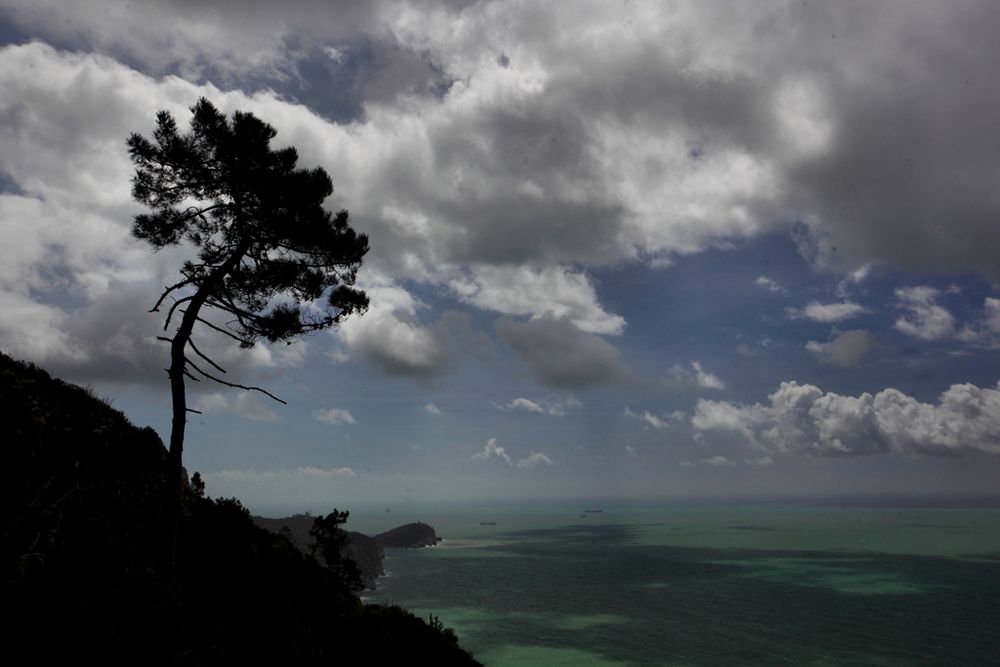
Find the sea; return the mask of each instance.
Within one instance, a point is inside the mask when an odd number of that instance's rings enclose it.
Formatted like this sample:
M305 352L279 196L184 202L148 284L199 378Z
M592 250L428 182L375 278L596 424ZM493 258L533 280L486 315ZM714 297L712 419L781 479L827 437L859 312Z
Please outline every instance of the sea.
M416 505L352 510L349 528L372 534L416 519L432 525L443 540L434 548L387 550L386 574L364 598L369 603L398 604L426 619L432 614L457 632L462 645L488 667L581 667L761 665L1000 665L1000 509L985 507L869 506L798 503L725 504L552 501L544 502Z

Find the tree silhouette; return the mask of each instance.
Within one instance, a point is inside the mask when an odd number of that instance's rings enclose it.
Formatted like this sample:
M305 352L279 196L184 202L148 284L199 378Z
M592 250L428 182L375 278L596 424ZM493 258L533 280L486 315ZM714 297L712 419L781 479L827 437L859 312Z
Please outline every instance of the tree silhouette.
M164 332L178 313L181 319L172 336L160 338L171 345L169 376L172 400L172 421L169 451L174 534L181 490L182 455L187 411L185 381L207 379L232 387L259 392L284 403L264 389L233 383L218 376L226 371L202 351L192 339L195 327L230 338L246 349L261 339L289 342L299 335L333 326L350 313L365 311L369 301L364 293L353 287L361 262L368 249L367 237L350 228L347 210L332 214L322 206L334 187L324 168L296 169L297 153L293 147L274 150L269 145L276 130L250 113L234 112L231 121L203 97L193 108L190 131L182 135L169 111L159 111L152 141L135 132L127 140L129 155L136 167L132 191L134 198L152 210L134 217L133 234L158 249L184 242L193 245L197 257L183 263L180 281L165 288L150 312L158 312L170 296L173 300L165 314ZM207 310L222 314L224 319L207 319Z
M346 522L350 515L348 511L339 512L336 508L332 512L324 517L320 516L315 518L308 534L314 539L310 546L311 554L315 557L319 556L328 569L332 571L351 591L360 591L365 587L359 569L354 561L343 556L342 552L348 541L348 534L340 526Z

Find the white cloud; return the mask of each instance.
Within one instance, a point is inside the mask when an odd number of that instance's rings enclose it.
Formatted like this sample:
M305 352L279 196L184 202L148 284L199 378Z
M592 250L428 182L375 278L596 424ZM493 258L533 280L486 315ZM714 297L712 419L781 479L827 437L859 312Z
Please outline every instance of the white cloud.
M670 427L683 419L687 416L682 412L676 411L666 416L666 419L654 415L648 411L644 411L640 414L631 411L629 407L625 407L624 416L642 421L650 427L656 430L662 430Z
M228 411L229 407L229 400L224 394L216 392L217 393L206 394L199 397L195 402L194 408L204 413L210 414Z
M823 304L815 301L809 303L803 309L786 308L786 316L790 319L808 319L823 323L833 323L853 318L871 311L856 303L848 301L836 303Z
M786 293L787 290L778 282L768 277L761 275L755 280L755 284L773 293Z
M491 461L500 461L509 465L513 465L512 460L503 447L497 445L495 438L490 438L487 442L482 451L472 455L473 460L488 462Z
M348 410L337 408L331 408L324 410L318 410L312 415L316 420L336 425L341 424L357 424L356 420Z
M473 460L486 462L495 461L502 463L510 467L525 469L536 468L540 466L549 466L553 465L552 459L542 452L531 452L525 457L515 462L507 453L503 447L497 445L495 438L490 438L487 442L482 451L471 456Z
M706 465L713 466L725 466L734 465L734 463L726 457L718 455L709 458L703 459L700 462Z
M449 280L449 287L460 299L477 307L507 315L530 315L536 317L546 315L555 318L565 318L572 322L582 331L599 334L622 334L626 323L622 317L606 313L598 302L593 286L585 275L560 266L537 270L526 267L501 267L475 266L468 274Z
M441 409L433 403L427 403L423 408L424 412L431 415L436 416L440 416L442 413Z
M705 465L713 467L737 465L735 462L725 456L717 455L693 462L688 460L683 460L679 462L679 465L686 467L693 467L699 465Z
M972 270L998 276L990 248L997 247L996 202L989 197L996 130L979 91L995 69L993 41L997 21L988 3L888 4L857 12L846 6L791 5L779 0L738 8L701 2L563 5L518 3L372 2L335 8L313 0L280 7L260 1L198 5L178 0L130 6L49 0L8 0L5 13L25 30L77 48L117 54L157 75L176 70L191 80L297 82L299 59L321 55L332 76L355 64L358 120L336 126L264 92L250 100L312 162L339 165L338 196L371 233L378 263L397 277L428 279L444 266L587 266L636 259L656 263L773 229L792 214L809 226L821 247L816 260L849 271L878 261L911 269ZM54 88L87 85L87 79L45 77ZM28 82L3 97L20 100L38 82ZM157 85L182 89L180 81L167 77ZM122 116L109 113L99 121L111 126ZM940 123L942 115L963 118L964 123ZM79 108L90 109L94 100L82 95Z
M698 360L690 363L691 371L675 364L671 369L668 377L663 380L668 386L681 391L695 391L704 389L721 390L725 388L725 383L718 377L705 371Z
M164 0L136 5L124 0L84 1L67 4L56 0L10 0L4 4L10 18L58 41L82 40L87 47L103 52L122 53L160 75L176 68L187 78L198 79L211 74L227 79L243 76L255 76L281 80L297 76L296 58L309 48L319 48L325 42L344 39L370 20L378 2L355 5L340 2L334 10L328 3L305 0L283 7L258 0L245 0L234 4L223 1L205 4L192 4L183 0ZM337 49L329 48L331 59Z
M784 381L766 404L742 405L719 401L699 400L691 424L696 431L734 434L743 441L771 452L801 453L818 456L846 456L890 453L935 456L960 456L975 453L1000 453L1000 389L980 388L970 384L953 385L940 396L937 404L922 403L893 388L885 389L874 395L866 393L856 397L825 393L815 386Z
M1000 349L1000 299L989 297L984 299L982 315L973 323L966 324L956 335L958 339L966 343L991 349Z
M233 413L250 420L259 421L273 421L278 419L278 414L266 406L254 395L248 392L235 393L230 395L217 392L199 396L194 403L194 408L205 414L212 414Z
M541 414L545 414L546 410L537 403L528 399L522 398L517 398L502 406L498 406L503 410L522 410Z
M554 464L551 458L542 452L530 452L528 456L520 460L516 463L516 467L529 469L541 466L550 466Z
M874 344L874 336L868 330L852 330L837 334L831 341L824 343L813 341L808 341L805 348L817 357L821 362L843 367L857 366Z
M865 265L851 272L850 272L839 281L835 291L837 296L843 299L847 299L852 288L862 284L869 274L871 270L871 265Z
M925 286L908 287L895 290L898 301L897 307L908 313L895 321L894 327L902 333L927 341L938 340L949 337L954 333L955 319L946 309L936 303L936 299L941 295L940 290Z
M995 70L996 17L988 3L891 3L856 12L845 6L777 2L735 7L699 2L572 6L563 4L374 2L330 12L322 2L242 5L234 23L233 4L168 2L136 6L9 0L4 12L28 33L119 57L156 75L150 77L106 56L61 52L35 42L0 49L0 146L5 175L21 192L2 195L5 226L19 235L15 250L0 242L0 300L25 317L0 325L0 347L43 363L54 358L87 373L102 374L113 354L121 377L155 376L154 322L141 313L114 332L130 345L101 350L105 337L66 329L70 312L116 303L118 286L142 283L153 293L177 271L179 255L154 255L128 237L130 165L121 144L130 131L150 132L156 109L170 109L184 125L189 104L204 94L225 110L251 110L279 128L278 143L297 146L304 164L330 167L338 190L330 206L348 208L373 245L366 263L398 286L408 281L443 288L476 306L507 315L565 321L586 335L620 333L626 322L602 306L586 270L635 260L655 264L776 229L785 219L802 219L815 246L814 261L847 272L876 262L914 270L973 271L1000 278L993 250L1000 245L993 150L998 129L980 92ZM439 375L448 360L444 346L414 312L374 301L367 325L356 324L349 350L386 371L423 379ZM322 51L329 67L361 61L357 43L369 45L375 63L392 62L391 53L430 76L394 76L407 70L362 70L355 121L336 123L259 85L259 81L295 81L298 57ZM575 359L549 364L519 348L542 380L552 386L593 386L622 373L617 352L600 339L573 338ZM846 300L801 315L829 323L861 313ZM937 336L942 326L909 314L899 321L906 334ZM195 81L254 82L253 96L162 74L175 71ZM599 373L568 369L586 356L603 363ZM73 309L55 295L69 295Z
M567 409L581 407L581 402L573 396L563 400L555 398L548 398L536 400L532 400L524 398L516 398L506 404L497 406L499 410L510 411L514 411L518 410L557 417L561 417L565 415Z

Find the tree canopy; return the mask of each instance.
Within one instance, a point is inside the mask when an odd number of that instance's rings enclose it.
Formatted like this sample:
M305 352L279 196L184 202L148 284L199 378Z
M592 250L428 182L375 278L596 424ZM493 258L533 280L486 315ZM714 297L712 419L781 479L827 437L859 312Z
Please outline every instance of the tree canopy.
M323 208L323 202L333 191L332 181L324 168L297 169L297 151L291 147L275 150L269 146L276 129L249 113L235 111L231 122L204 97L193 107L190 133L180 134L175 120L168 111L159 111L152 141L137 133L128 138L129 155L137 167L132 187L135 199L153 210L135 217L133 234L159 248L188 241L197 249L197 259L185 262L180 272L184 279L165 290L157 306L172 292L192 286L197 292L176 300L168 313L168 322L175 308L204 292L204 304L233 316L225 330L247 348L260 338L274 342L333 325L347 314L364 310L368 303L364 293L353 287L361 261L368 249L367 237L350 228L347 210L332 214ZM325 294L326 310L312 307Z

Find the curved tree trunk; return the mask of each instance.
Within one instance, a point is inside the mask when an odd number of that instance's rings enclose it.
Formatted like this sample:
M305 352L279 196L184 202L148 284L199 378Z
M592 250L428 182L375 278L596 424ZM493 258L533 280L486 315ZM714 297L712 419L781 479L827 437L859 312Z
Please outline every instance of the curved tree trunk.
M169 529L167 550L167 564L172 570L176 561L176 552L183 487L182 474L183 469L182 456L188 409L186 402L185 378L187 365L186 350L201 308L220 282L242 259L247 249L247 244L241 244L225 262L214 270L200 286L184 310L181 322L171 342L171 363L168 372L171 387L172 413L171 431L168 453L168 469L166 506Z
M182 456L187 417L186 392L185 387L186 357L185 352L201 307L209 294L203 284L185 310L181 324L174 336L171 345L171 363L168 372L171 387L172 417L170 439L168 453L168 470L166 508L169 525L168 563L171 570L175 564L181 500L183 492L182 471Z

